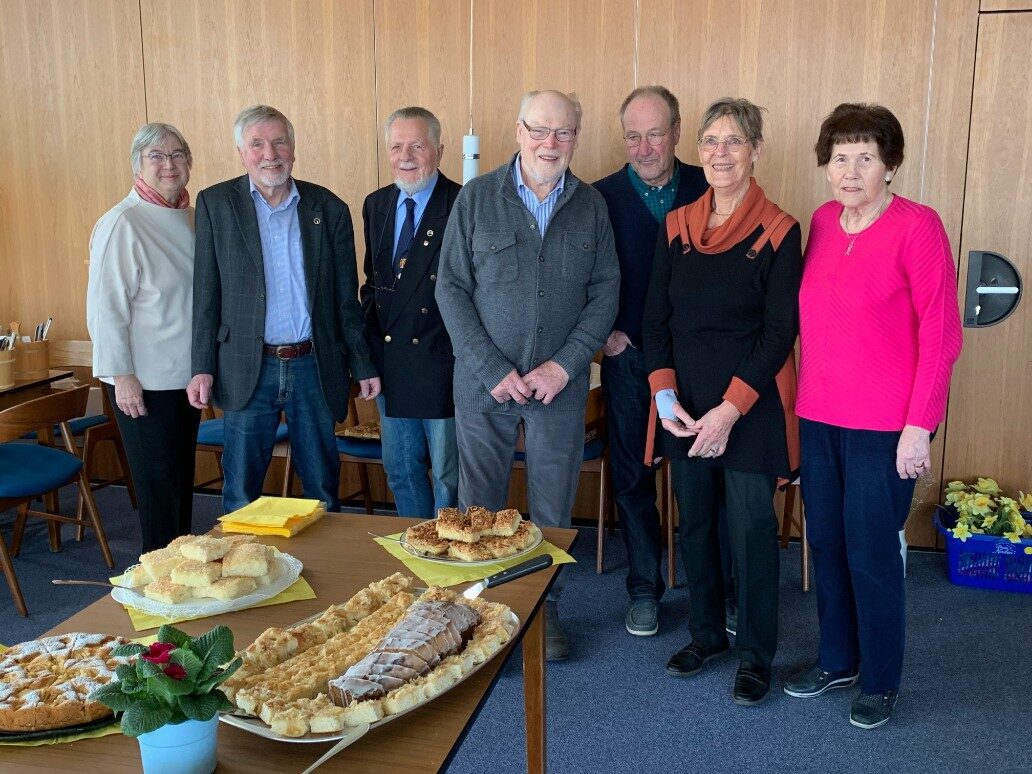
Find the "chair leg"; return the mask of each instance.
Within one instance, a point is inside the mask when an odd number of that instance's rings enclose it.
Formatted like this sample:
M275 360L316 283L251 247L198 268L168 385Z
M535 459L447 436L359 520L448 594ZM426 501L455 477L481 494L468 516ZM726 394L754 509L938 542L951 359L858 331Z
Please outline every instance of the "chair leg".
M807 593L810 589L810 566L809 545L808 538L806 534L805 511L801 509L800 516L801 550L801 566L802 590Z
M290 496L293 484L293 480L294 472L292 466L292 451L290 445L288 444L285 458L283 480L283 484L281 494L282 497L286 498Z
M84 500L80 493L78 498L76 516L76 518L82 522L84 521ZM76 542L81 542L85 536L85 523L81 523L76 526Z
M125 483L128 495L133 509L138 509L138 503L134 485L127 457L124 446L119 436L111 439L113 443Z
M30 503L26 502L18 506L18 508L13 530L12 542L10 552L11 556L18 556L27 520L27 514Z
M790 537L791 529L794 519L794 511L796 495L796 486L790 483L784 493L784 499L782 516L780 544L782 549L787 549Z
M0 565L17 608L22 617L27 617L27 608L8 552L7 547L2 535L0 535Z
M363 463L358 465L360 481L362 489L362 493L365 510L368 515L374 515L373 503L371 496L371 491L367 465Z
M85 502L85 507L101 548L103 556L109 569L115 565L113 559L92 493L89 480L86 475L84 470L80 470L78 477L79 490Z
M601 575L604 571L604 549L606 520L608 515L605 478L607 473L607 467L603 456L600 465L599 496L598 511L597 516L598 522L596 554L596 573Z

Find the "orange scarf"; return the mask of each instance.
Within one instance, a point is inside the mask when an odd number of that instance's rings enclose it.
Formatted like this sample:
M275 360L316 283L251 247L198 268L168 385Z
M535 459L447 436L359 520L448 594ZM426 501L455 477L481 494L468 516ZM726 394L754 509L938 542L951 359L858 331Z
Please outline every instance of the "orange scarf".
M706 228L713 209L714 190L711 186L700 198L686 207L686 218L692 248L704 254L717 254L729 250L743 241L763 223L767 223L780 212L780 208L768 199L754 178L750 178L750 184L744 198L728 219L721 225L713 229Z
M156 190L143 181L141 177L136 177L134 183L134 187L136 191L143 200L156 205L168 208L183 209L187 208L190 203L190 197L188 192L184 186L181 192L178 200L175 204L171 204Z

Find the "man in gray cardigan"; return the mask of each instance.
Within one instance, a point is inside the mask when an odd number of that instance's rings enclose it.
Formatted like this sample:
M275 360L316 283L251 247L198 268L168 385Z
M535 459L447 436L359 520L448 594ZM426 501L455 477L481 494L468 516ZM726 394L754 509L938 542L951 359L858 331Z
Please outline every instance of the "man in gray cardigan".
M600 194L567 171L577 142L581 108L576 99L556 91L530 92L522 100L515 134L521 150L509 163L466 184L457 198L444 236L436 298L455 350L454 393L459 461L458 506L481 505L495 510L505 508L518 426L523 423L526 441L528 499L532 519L541 526L569 527L583 453L584 416L591 360L611 330L618 306L619 270L607 208ZM566 657L568 648L556 611L557 588L546 604L547 650L550 661Z

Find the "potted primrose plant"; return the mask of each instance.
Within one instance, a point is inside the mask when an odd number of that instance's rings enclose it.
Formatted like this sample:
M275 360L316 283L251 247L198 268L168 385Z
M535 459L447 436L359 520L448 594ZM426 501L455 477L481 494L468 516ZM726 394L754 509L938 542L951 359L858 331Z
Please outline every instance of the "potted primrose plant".
M234 658L233 635L228 627L220 625L195 639L170 625L160 627L156 642L148 646L134 643L121 646L114 651L115 656L135 657L131 663L119 666L116 671L117 680L93 691L89 697L121 713L121 727L123 734L138 739L145 774L211 774L216 765L216 735L219 711L231 709L232 705L218 686L239 668L242 660Z

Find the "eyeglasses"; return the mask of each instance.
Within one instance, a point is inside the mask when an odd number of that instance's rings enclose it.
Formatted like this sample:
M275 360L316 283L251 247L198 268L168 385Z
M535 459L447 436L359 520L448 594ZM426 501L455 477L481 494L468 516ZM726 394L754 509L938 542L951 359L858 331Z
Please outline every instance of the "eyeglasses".
M741 150L750 144L747 139L737 136L732 135L723 140L719 140L711 136L706 136L699 139L698 144L699 148L704 151L711 152L716 151L719 146L723 145L727 151L732 153Z
M655 147L659 145L670 132L670 127L665 132L659 132L654 130L647 133L644 137L637 133L629 133L624 135L624 140L628 148L635 148L640 146L644 139L648 145Z
M526 121L521 119L521 122L526 129L532 139L539 141L545 141L553 132L557 141L561 143L566 143L571 141L577 136L577 130L564 128L555 129L551 129L547 127L532 127L526 123Z
M187 161L187 153L182 150L178 150L171 153L166 153L155 151L149 152L146 157L152 164L164 164L166 158L175 163L181 163Z

